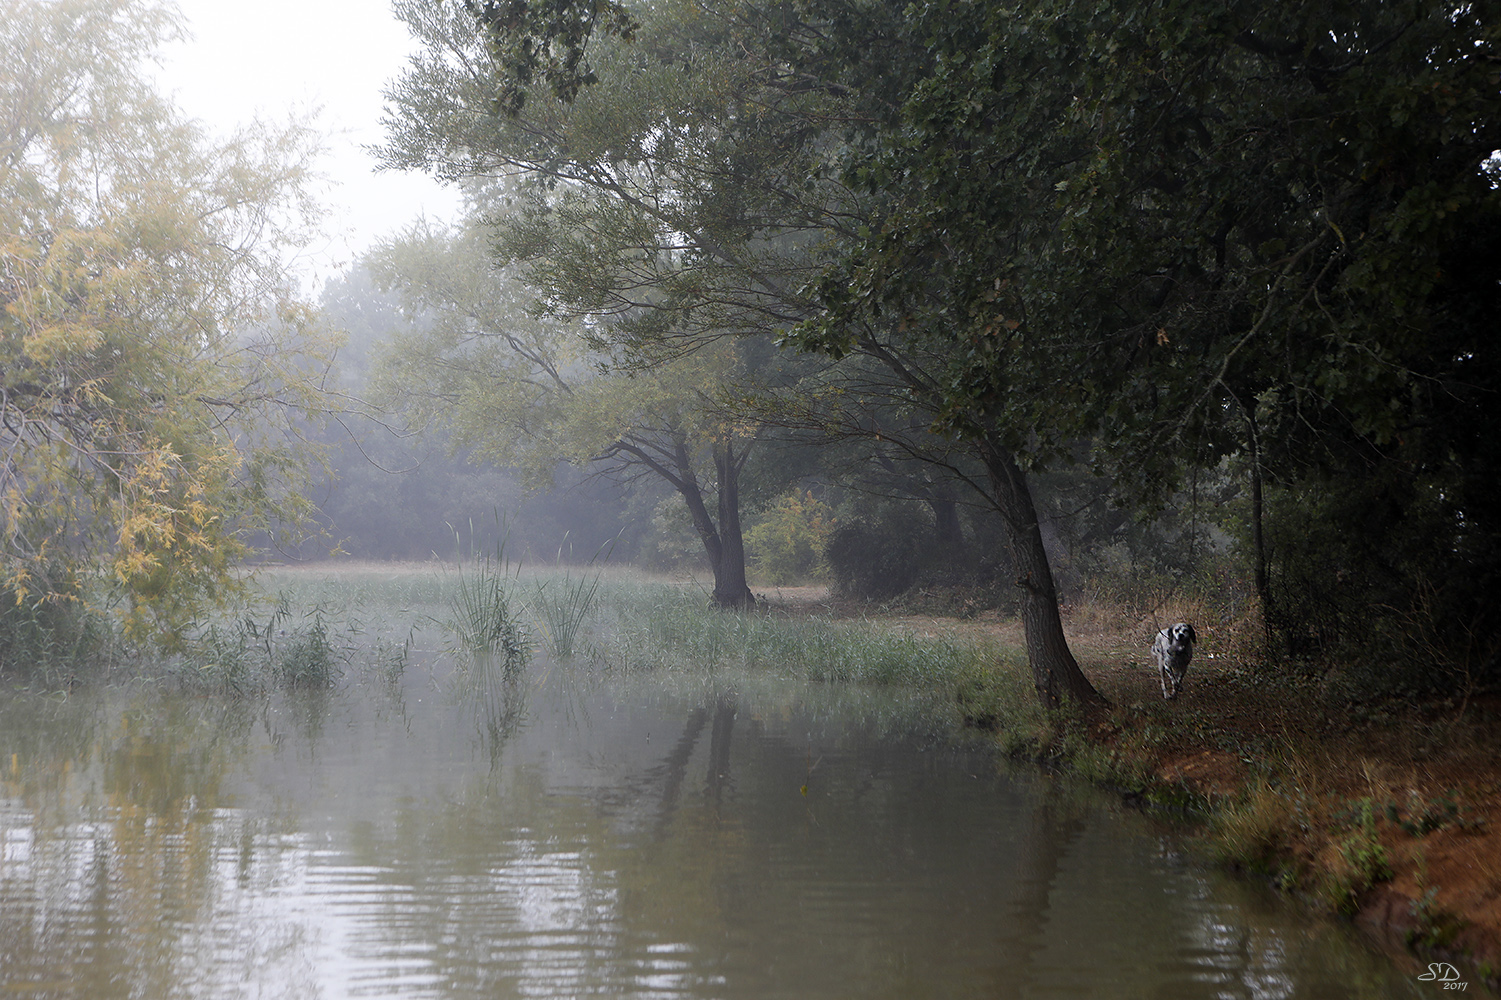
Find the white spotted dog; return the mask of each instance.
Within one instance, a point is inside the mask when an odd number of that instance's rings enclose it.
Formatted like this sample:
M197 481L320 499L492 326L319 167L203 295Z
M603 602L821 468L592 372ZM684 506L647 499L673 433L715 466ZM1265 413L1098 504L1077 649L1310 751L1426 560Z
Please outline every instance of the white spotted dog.
M1176 698L1181 689L1182 682L1192 658L1196 635L1192 626L1185 623L1176 623L1158 632L1151 649L1159 667L1164 698L1170 700Z

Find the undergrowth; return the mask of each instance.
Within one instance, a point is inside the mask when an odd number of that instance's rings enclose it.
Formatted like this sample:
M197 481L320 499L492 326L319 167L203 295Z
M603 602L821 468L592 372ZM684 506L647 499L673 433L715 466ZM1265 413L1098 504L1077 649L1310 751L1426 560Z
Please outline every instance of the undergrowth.
M81 598L29 597L0 587L0 676L48 686L71 683L82 675L99 675L107 673L110 666L124 657L125 651L108 616L96 610Z

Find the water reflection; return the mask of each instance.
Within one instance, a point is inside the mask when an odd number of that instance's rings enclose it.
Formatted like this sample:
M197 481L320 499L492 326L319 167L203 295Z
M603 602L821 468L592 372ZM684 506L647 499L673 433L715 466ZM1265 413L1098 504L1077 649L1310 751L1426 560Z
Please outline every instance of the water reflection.
M181 700L110 691L60 704L19 696L0 706L0 992L43 997L892 997L1416 997L1416 984L1336 928L1300 920L1249 890L1197 871L1139 817L1031 770L1004 774L982 755L947 749L905 732L917 724L862 692L758 688L753 681L594 683L548 669L478 678L420 678L404 690L257 702Z
M456 688L470 709L480 743L493 766L498 764L504 746L524 721L527 700L523 690L522 679L525 675L525 667L517 658L485 653L476 653L467 657L456 675Z

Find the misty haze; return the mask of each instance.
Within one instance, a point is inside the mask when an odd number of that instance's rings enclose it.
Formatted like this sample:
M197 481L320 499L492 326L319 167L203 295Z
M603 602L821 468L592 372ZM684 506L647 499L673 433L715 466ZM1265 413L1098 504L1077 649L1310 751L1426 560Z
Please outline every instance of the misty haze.
M834 0L793 5L435 0L227 8L201 0L0 0L0 518L0 992L42 997L1407 997L1501 990L1500 606L1501 24L1481 5L1292 3L1255 11L1214 4Z

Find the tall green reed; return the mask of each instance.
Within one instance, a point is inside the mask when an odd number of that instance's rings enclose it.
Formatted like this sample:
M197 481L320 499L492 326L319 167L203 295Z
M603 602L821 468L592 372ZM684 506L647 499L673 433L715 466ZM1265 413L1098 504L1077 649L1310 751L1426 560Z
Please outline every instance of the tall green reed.
M534 581L534 591L529 605L555 659L570 660L577 651L577 640L585 622L595 610L604 569L596 569L591 576L587 569L576 579L562 562L563 550L569 546L566 533L558 551L558 565L562 572L561 579L555 576ZM608 559L614 545L613 538L600 547L589 561L588 568Z
M509 667L524 663L530 653L531 643L512 593L515 578L504 555L505 542L502 538L493 554L480 555L471 550L468 560L461 558L454 575L445 588L449 613L445 624L459 651L479 659L496 660Z
M528 603L552 655L559 660L571 659L576 653L579 634L585 622L594 610L600 583L599 575L574 577L566 571L562 578L539 579L533 582L533 593Z

